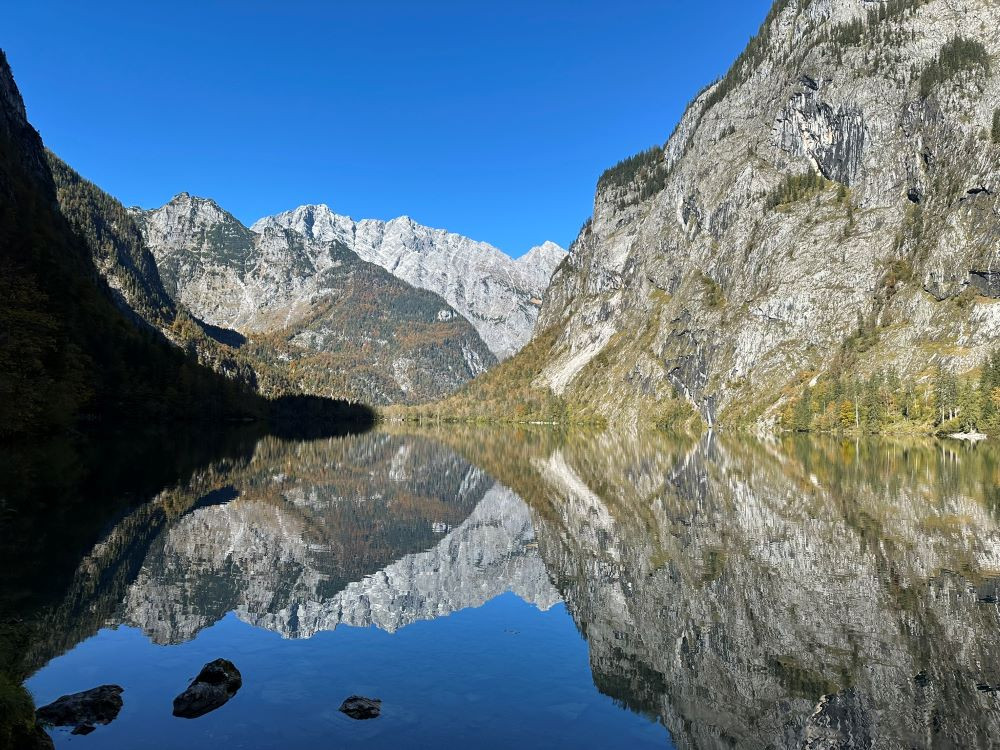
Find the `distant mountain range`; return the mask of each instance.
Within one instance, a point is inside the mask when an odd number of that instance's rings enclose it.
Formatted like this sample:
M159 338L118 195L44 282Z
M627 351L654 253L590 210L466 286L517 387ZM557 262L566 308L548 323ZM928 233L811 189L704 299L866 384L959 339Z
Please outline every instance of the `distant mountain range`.
M491 246L401 219L388 222L363 221L357 224L322 207L308 207L258 221L249 229L212 200L181 193L158 210L128 209L155 261L167 295L202 323L235 333L240 347L257 369L278 370L283 386L318 395L346 397L374 404L415 403L445 396L521 347L530 337L547 280L566 253L550 242L515 261Z
M445 395L487 369L497 361L470 324L437 295L411 286L373 264L363 261L342 243L313 240L287 229L272 227L253 233L213 201L182 193L164 206L153 211L129 210L157 262L167 293L194 316L218 330L235 332L240 348L258 368L280 371L285 387L315 395L340 396L375 404L418 402Z
M356 221L334 213L325 205L306 205L291 211L260 219L250 229L260 233L276 228L291 229L312 240L323 242L338 242L354 251L362 259L376 264L413 286L435 292L472 323L485 343L499 360L505 359L520 350L531 337L545 290L553 273L566 256L566 251L555 243L547 242L530 250L521 258L514 260L493 246L439 229L434 229L418 224L408 217L400 217L387 222L375 220Z

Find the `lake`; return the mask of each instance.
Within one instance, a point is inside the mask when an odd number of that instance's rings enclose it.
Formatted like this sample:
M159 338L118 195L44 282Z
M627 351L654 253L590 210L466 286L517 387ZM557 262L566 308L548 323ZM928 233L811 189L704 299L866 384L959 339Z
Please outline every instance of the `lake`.
M121 714L84 737L51 728L56 747L93 748L441 748L990 747L1000 735L1000 455L991 445L791 438L763 441L712 433L697 439L659 434L621 435L549 429L388 428L358 435L300 441L248 434L200 452L166 442L142 452L127 443L99 470L90 465L112 451L37 453L16 463L21 490L8 504L4 605L32 622L23 650L29 687L39 707L62 695L110 683L124 688ZM236 664L244 684L230 701L198 719L174 718L171 703L206 663L220 657ZM379 718L359 722L337 710L351 694L382 700Z

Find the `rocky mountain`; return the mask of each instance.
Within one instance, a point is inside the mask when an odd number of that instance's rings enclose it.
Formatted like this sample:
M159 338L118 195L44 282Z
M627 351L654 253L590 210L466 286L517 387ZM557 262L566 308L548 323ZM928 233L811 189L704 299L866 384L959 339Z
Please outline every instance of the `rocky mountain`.
M724 78L708 87L693 100L669 141L607 170L598 183L593 215L553 277L538 321L530 383L535 390L589 406L604 416L629 420L670 411L678 399L693 405L707 422L769 421L790 391L836 370L863 374L881 368L922 379L939 367L957 373L976 367L1000 336L1000 62L1000 6L980 0L778 0L757 35Z
M493 246L442 230L419 225L407 216L388 221L368 220L357 221L334 213L325 205L306 205L291 211L260 219L250 228L256 232L264 232L271 228L291 229L310 239L326 242L340 242L365 260L377 264L411 285L437 293L473 324L483 340L498 359L503 360L518 351L529 339L534 329L542 296L555 269L565 257L565 251L553 242L545 242L515 261Z
M151 211L131 210L156 261L167 293L206 324L239 332L250 359L280 366L295 389L317 395L347 397L369 403L410 403L444 396L496 362L471 325L438 295L412 287L374 264L363 261L340 239L315 239L275 225L252 231L212 201L182 193L163 207Z

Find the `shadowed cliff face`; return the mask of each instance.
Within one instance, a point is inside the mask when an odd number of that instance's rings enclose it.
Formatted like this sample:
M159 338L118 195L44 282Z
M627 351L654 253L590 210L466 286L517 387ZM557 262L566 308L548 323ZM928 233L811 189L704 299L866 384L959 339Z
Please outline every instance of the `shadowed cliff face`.
M769 445L707 440L685 452L652 443L597 438L532 459L545 484L532 500L541 554L589 645L594 679L601 689L634 710L660 718L679 747L986 747L1000 729L1000 624L995 598L1000 584L1000 528L996 502L997 456L991 451L957 451L939 445L908 447L817 443Z

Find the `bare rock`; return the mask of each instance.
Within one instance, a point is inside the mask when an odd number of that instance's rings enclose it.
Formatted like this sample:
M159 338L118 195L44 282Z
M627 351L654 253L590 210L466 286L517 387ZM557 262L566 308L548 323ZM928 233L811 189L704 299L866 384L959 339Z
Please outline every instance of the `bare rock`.
M85 734L94 730L98 724L107 725L116 718L122 707L123 703L121 696L123 688L116 685L103 685L89 690L63 696L51 703L36 710L36 717L40 723L56 726L74 726L73 734Z
M242 685L242 676L233 663L225 659L217 659L206 664L185 691L175 698L173 704L173 715L182 718L197 718L222 706L232 698Z
M376 718L380 715L381 705L381 699L371 699L360 696L354 695L344 700L339 710L355 720L363 720Z

